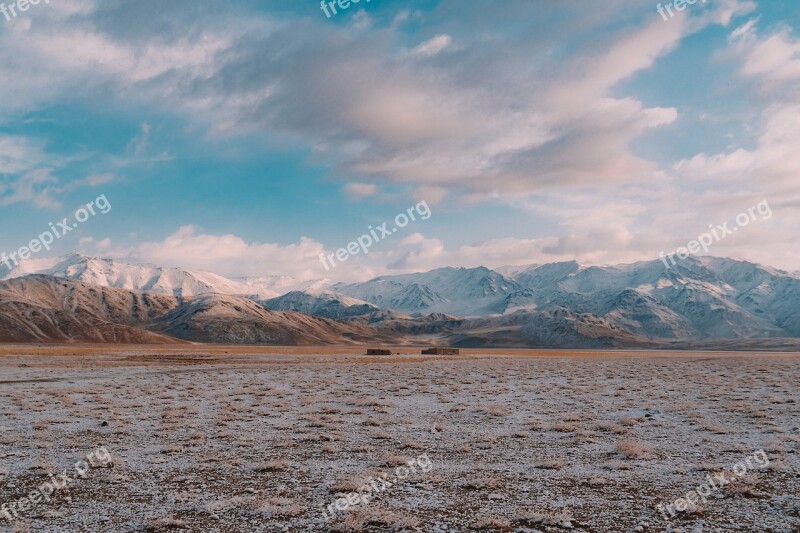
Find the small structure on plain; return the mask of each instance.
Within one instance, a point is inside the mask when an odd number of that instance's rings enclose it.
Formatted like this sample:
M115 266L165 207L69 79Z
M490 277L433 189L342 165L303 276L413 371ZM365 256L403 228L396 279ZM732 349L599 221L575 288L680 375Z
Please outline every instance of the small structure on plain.
M442 348L430 348L422 350L422 355L459 355L459 349L449 348Z

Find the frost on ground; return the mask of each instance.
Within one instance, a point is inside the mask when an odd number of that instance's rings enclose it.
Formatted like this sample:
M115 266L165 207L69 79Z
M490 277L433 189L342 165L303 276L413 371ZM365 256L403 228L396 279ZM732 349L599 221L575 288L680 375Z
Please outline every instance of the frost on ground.
M113 467L93 470L11 524L0 519L0 531L192 531L213 532L310 531L687 531L800 531L799 424L800 375L797 356L623 354L523 356L472 355L458 358L395 358L382 361L345 355L213 355L198 348L195 354L161 355L133 350L99 354L0 356L0 503L15 502L95 448L103 446L114 456ZM725 472L760 448L771 462L666 523L654 506L671 502L700 485L709 474ZM432 469L408 477L326 522L321 509L358 488L368 478L393 473L397 465L424 452L431 459Z

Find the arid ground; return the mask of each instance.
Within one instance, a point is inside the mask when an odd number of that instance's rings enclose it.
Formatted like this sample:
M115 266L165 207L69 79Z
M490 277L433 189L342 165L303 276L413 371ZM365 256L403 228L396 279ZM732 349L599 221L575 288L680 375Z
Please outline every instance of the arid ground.
M108 532L185 530L202 532L333 531L671 531L800 531L800 354L531 351L469 351L459 356L360 357L355 349L203 347L7 346L0 348L0 505L16 502L61 473L101 446L113 456L112 462L86 472L31 509L19 510L13 523L0 517L0 531L77 531ZM735 480L666 522L655 505L671 503L715 475ZM335 511L335 502L385 474L394 484L344 511ZM423 454L430 459L430 468L395 480L396 468ZM762 450L770 463L738 476L732 468Z

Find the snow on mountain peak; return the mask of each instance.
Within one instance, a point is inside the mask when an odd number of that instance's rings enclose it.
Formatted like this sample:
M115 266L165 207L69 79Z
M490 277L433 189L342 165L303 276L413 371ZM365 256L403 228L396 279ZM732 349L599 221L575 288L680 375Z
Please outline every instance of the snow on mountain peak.
M190 297L202 294L215 293L246 296L260 298L270 298L278 295L275 291L246 285L209 272L162 267L146 264L130 264L110 259L102 259L73 254L61 257L29 259L22 261L12 269L0 266L0 279L4 280L22 277L32 274L43 274L99 286L171 295L178 297Z

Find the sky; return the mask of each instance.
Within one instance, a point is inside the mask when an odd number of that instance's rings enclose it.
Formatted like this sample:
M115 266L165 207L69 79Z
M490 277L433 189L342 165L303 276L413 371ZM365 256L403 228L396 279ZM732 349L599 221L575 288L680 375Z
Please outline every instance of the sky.
M363 0L327 14L316 0L134 0L46 0L0 17L0 249L13 253L66 217L72 224L76 210L102 196L112 208L88 218L33 257L72 253L212 271L225 276L287 275L300 279L366 280L378 275L429 270L444 266L493 267L577 260L586 264L614 264L657 259L725 223L737 229L716 240L702 253L759 262L790 271L800 270L797 230L800 223L800 5L794 0L698 0L681 11L645 0ZM431 212L330 267L320 261L359 237L423 202Z

